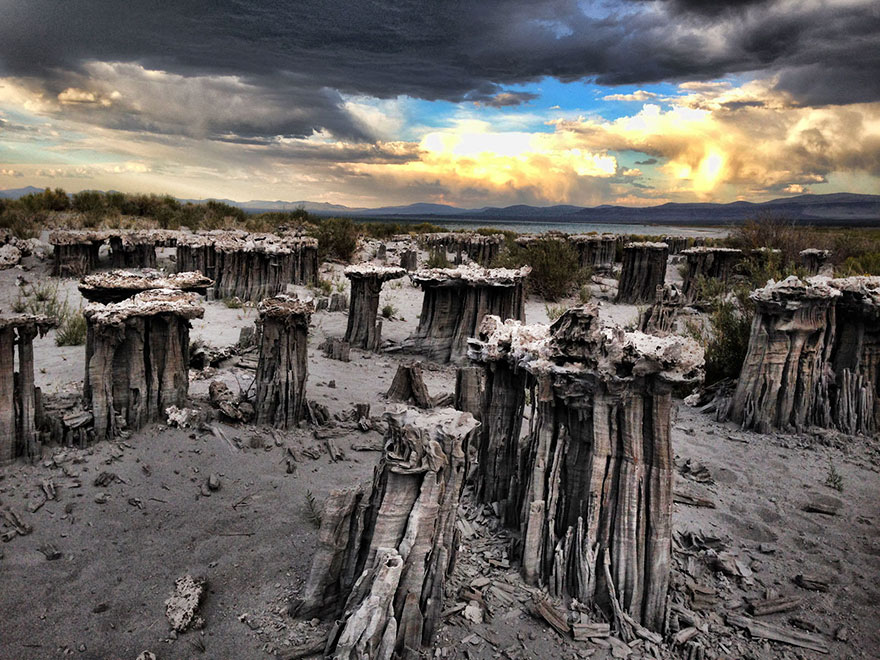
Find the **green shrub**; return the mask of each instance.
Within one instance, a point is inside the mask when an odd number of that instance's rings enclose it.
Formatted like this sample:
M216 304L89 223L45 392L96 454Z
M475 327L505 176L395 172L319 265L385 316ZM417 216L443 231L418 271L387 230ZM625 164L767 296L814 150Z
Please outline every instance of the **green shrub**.
M77 309L64 315L56 332L55 340L56 346L78 346L84 344L86 340L87 328L86 320L81 310Z
M880 252L873 252L857 256L848 257L835 271L835 275L842 277L847 277L857 275L880 275Z
M566 296L576 287L585 283L589 276L589 271L579 267L577 252L568 242L550 239L534 241L525 247L514 245L499 257L493 265L504 267L516 267L527 265L533 269L527 281L528 288L550 302L556 301Z
M318 239L318 259L322 261L335 259L346 263L350 262L357 248L358 230L354 222L349 218L328 218L320 221L310 234Z
M397 314L398 310L394 306L390 304L386 304L381 311L382 316L386 319L391 319Z
M221 299L223 303L227 308L234 309L241 309L243 306L243 302L237 297L229 297Z
M710 337L696 337L705 344L705 383L709 385L725 378L737 378L747 355L752 322L754 317L754 309L751 304L744 306L735 298L718 301L709 315Z

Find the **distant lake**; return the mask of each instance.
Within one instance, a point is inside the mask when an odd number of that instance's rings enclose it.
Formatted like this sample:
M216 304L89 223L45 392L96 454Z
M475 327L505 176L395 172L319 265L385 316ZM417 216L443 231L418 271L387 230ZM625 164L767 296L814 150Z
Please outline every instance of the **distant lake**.
M524 233L544 233L550 231L557 231L571 234L596 232L601 233L650 235L656 236L665 235L714 237L723 237L728 235L729 231L726 227L703 227L650 224L624 224L535 221L489 221L473 219L460 219L450 220L434 217L423 220L455 231L475 230L479 228L488 227ZM422 222L413 218L414 222Z

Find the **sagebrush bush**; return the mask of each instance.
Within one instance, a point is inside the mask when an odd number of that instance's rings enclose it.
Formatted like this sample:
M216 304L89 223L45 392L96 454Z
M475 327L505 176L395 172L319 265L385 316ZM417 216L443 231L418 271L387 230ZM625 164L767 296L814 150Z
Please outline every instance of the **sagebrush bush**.
M494 266L513 268L525 265L531 266L532 271L527 281L529 290L552 302L566 296L588 279L590 273L579 266L577 251L567 241L549 239L535 241L526 246L513 245L495 260Z
M62 319L56 333L55 340L56 346L78 346L84 344L86 340L87 328L87 322L81 310L77 309L66 313Z
M880 275L880 252L873 252L854 257L848 257L839 267L835 269L835 275L842 277L847 277L857 275Z
M356 251L359 233L356 224L349 218L329 218L321 220L310 232L311 235L318 239L318 253L320 261L331 260L338 260L346 263L350 262Z

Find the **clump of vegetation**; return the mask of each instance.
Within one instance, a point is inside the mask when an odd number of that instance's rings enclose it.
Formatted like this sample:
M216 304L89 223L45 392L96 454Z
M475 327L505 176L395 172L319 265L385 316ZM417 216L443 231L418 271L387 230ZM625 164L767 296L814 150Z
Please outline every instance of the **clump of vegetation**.
M321 261L335 260L347 263L351 261L357 248L359 232L354 222L349 218L329 218L318 221L315 227L310 230L310 234L318 239L318 256Z
M578 296L579 300L582 305L588 303L592 298L592 290L589 285L585 284L586 285L581 286L578 292Z
M589 279L589 270L580 268L576 250L566 241L545 239L535 241L526 246L513 245L496 260L493 266L512 268L527 265L531 267L532 271L527 281L529 289L549 301L553 302L565 297L574 289L584 284Z
M843 492L843 483L842 476L837 472L833 462L829 462L829 467L825 482L825 485L838 491Z
M452 264L448 260L445 249L441 248L440 249L432 250L425 264L425 267L430 269L437 268L450 268Z
M320 278L318 281L316 286L312 287L312 289L315 293L319 295L328 296L332 293L334 286L332 281L328 279Z
M398 310L394 306L390 304L386 304L381 311L381 315L386 319L392 319L397 314Z
M57 346L77 346L82 345L86 342L87 328L87 322L81 310L78 309L67 313L62 319L55 335L55 342Z
M858 275L880 275L880 252L872 252L856 256L849 257L835 270L835 274L840 277L846 277Z
M240 309L243 307L243 303L240 298L236 297L227 297L222 299L223 304L228 308L233 309Z
M545 303L545 311L547 315L549 320L552 322L556 320L564 314L569 308L569 307L563 304L556 305L552 305Z

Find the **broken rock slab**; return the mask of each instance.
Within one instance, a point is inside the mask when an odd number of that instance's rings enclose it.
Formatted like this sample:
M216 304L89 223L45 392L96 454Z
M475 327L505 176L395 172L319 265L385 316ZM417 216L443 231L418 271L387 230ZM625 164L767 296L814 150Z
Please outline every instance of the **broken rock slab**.
M165 614L174 632L184 632L192 628L198 629L204 626L204 622L197 612L205 593L206 580L202 578L197 578L187 575L176 580L174 594L165 601Z

